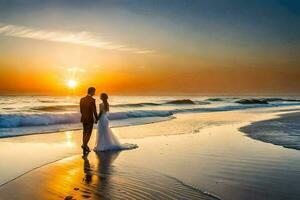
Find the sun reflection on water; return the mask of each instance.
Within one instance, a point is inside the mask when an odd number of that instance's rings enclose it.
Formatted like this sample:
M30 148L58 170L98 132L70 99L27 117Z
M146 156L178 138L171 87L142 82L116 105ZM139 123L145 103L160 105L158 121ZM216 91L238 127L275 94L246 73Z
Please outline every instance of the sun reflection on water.
M70 131L65 131L65 135L66 143L67 147L74 147L75 145L73 138L73 133Z

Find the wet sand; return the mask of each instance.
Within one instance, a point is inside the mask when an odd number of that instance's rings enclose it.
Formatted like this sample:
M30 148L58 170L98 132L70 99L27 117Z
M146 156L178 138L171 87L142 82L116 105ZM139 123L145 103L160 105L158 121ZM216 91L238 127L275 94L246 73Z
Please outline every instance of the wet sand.
M252 122L271 119L282 112L273 109L253 110L178 115L176 119L159 123L138 126L117 128L114 130L124 142L136 143L139 147L138 149L116 153L98 155L93 152L89 155L88 160L83 160L79 155L66 158L34 170L0 187L0 199L63 199L68 196L78 199L206 199L214 199L207 192L224 199L297 199L300 195L300 151L251 139L238 129ZM0 150L1 156L5 154L9 163L1 166L1 171L8 171L9 167L16 168L22 168L18 160L22 157L23 163L31 162L37 165L43 157L50 163L49 155L53 160L79 153L80 133L73 132L20 137L16 139L9 138L0 141L2 147L4 143L8 147L13 145L16 151L3 153L4 149ZM28 149L32 145L24 157L23 150ZM291 110L298 111L294 106ZM14 154L15 161L11 161ZM288 108L284 108L288 113Z
M1 198L6 199L156 199L160 198L165 199L217 199L212 196L192 187L188 186L177 180L153 171L128 165L113 165L113 161L117 158L120 152L109 152L97 154L93 153L87 158L83 159L79 156L67 158L40 168L12 183L8 186L4 186ZM19 188L19 191L16 193L14 188Z

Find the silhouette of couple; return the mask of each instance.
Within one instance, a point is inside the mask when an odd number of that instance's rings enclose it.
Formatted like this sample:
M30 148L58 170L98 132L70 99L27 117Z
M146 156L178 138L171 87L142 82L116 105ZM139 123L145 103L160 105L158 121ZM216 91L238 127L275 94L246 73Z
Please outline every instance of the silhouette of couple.
M100 100L103 102L99 104L99 115L97 112L96 101L93 97L97 90L93 87L89 87L86 96L80 99L81 122L83 126L83 137L82 139L83 143L81 147L83 151L83 157L87 156L90 151L91 151L88 145L93 129L94 123L97 124L98 122L96 138L96 143L94 149L94 151L98 152L107 151L132 149L137 147L137 145L131 144L121 144L109 126L109 122L108 113L110 108L108 101L108 95L105 93L101 93Z

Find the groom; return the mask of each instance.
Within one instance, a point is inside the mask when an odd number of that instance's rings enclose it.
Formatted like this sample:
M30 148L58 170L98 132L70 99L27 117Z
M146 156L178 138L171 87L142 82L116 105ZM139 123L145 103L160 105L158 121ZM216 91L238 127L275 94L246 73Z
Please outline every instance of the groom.
M93 128L93 124L96 123L97 123L98 119L97 113L95 100L93 97L95 94L96 90L94 87L89 87L91 88L88 88L88 95L80 99L80 106L81 118L81 122L83 125L83 143L81 147L83 151L83 156L85 157L90 151L89 146L88 148L88 143L90 139Z

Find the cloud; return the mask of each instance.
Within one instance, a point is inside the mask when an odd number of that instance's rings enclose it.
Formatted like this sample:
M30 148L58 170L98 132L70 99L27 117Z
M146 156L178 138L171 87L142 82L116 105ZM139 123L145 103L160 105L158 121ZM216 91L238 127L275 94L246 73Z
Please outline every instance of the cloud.
M66 69L68 70L66 71L72 72L76 72L74 73L79 72L85 72L86 70L82 68L76 67L70 67Z
M102 39L98 36L90 32L84 31L76 32L60 31L40 29L33 28L29 27L12 25L8 24L0 24L0 35L3 35L13 37L25 38L39 40L65 43L76 44L86 46L103 49L110 50L124 51L136 53L145 54L153 53L153 50L141 48L133 47L123 44L118 44L110 41L106 41Z

